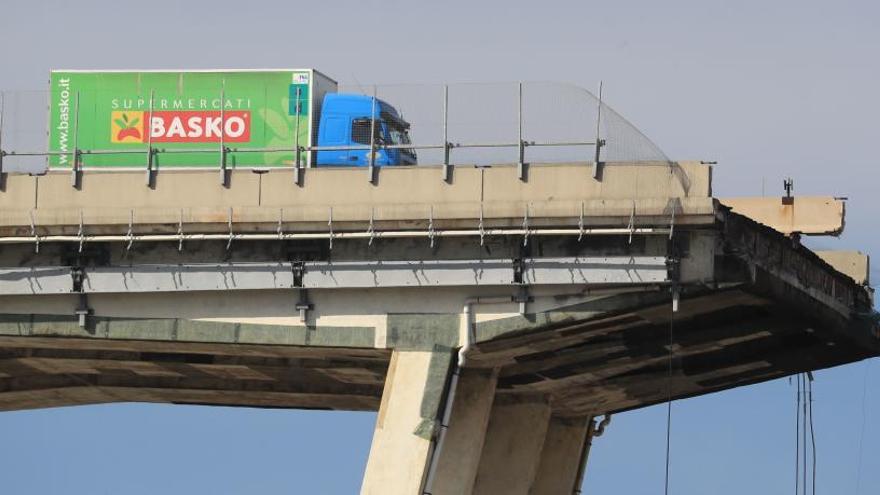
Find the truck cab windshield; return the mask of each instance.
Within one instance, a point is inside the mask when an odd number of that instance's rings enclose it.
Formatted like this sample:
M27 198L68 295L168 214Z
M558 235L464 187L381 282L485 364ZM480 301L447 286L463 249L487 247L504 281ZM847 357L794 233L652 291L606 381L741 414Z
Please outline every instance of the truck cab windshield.
M389 122L387 123L389 135L391 142L390 144L398 145L405 144L411 144L410 138L407 129L396 122Z

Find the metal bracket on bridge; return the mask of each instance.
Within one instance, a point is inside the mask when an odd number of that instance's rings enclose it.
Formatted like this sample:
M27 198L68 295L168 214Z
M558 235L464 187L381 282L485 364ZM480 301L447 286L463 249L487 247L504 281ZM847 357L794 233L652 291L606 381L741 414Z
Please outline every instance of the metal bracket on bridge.
M367 235L369 236L368 245L372 246L374 240L376 236L374 225L374 210L375 209L371 208L369 223L367 231Z
M633 235L635 231L635 214L636 208L635 201L633 201L632 206L631 213L628 226L629 234L628 240L628 244L631 244L632 242Z
M228 210L228 239L226 249L228 252L231 248L234 237L233 226L233 209L231 206Z
M128 228L126 236L128 238L126 246L126 252L129 252L132 246L134 241L133 230L133 220L134 218L133 209L130 210Z
M177 231L178 237L178 251L182 253L183 247L184 238L183 223L183 208L179 212L179 216L178 233Z
M79 239L78 244L78 252L82 254L85 239L83 213L80 209L79 216L79 226L77 235Z
M429 245L432 249L434 247L435 237L435 233L433 215L433 205L431 204L429 212L428 233L429 241Z
M72 280L72 292L79 294L79 303L74 313L78 318L78 323L81 328L86 328L87 317L93 313L93 311L88 304L88 296L84 289L85 273L81 267L72 267L70 273Z
M301 289L299 302L295 305L295 309L299 312L300 318L301 323L306 324L308 323L308 312L314 309L314 305L308 302L308 298L307 289Z
M519 304L519 312L521 315L525 315L527 311L527 304L535 299L530 295L529 287L526 285L521 285L517 293L512 300Z
M333 246L334 233L333 228L333 209L331 206L329 209L329 218L328 223L329 233L328 237L329 241L329 250L331 250L332 252Z
M279 241L283 241L284 239L283 222L283 208L279 208L279 217L276 231L277 231Z
M299 312L301 322L306 324L308 320L308 312L314 308L313 304L309 302L308 293L308 289L304 288L305 266L303 262L294 262L292 265L291 270L293 278L293 285L299 288L299 299L294 308Z
M40 237L37 233L36 228L35 214L33 209L29 212L30 214L30 231L31 235L34 239L35 243L35 247L34 252L38 254L40 250Z
M479 224L478 224L480 243L480 247L484 246L484 240L485 236L484 223L483 207L481 203L480 207Z
M585 233L585 222L584 224L585 207L584 202L581 202L580 217L579 215L578 228L579 232L577 240L579 242L581 241Z

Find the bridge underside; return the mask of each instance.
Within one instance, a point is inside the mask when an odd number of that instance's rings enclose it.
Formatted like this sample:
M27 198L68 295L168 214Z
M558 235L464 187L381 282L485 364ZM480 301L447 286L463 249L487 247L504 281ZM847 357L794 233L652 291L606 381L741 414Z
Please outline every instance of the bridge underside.
M590 303L566 309L559 321L477 344L468 362L468 367L498 370L497 396L512 399L548 396L558 416L582 417L636 408L673 398L698 395L870 357L871 353L849 335L821 325L800 311L740 287L683 297L675 314L668 293L632 293L602 299L602 306L613 305L622 308L593 317L579 318L590 309ZM70 318L6 315L0 323L7 331L0 338L0 410L8 410L125 401L263 407L353 410L378 410L391 353L389 349L260 345L249 344L23 336L13 336L9 328L27 329L70 325ZM476 332L490 332L502 323L490 321L478 324Z

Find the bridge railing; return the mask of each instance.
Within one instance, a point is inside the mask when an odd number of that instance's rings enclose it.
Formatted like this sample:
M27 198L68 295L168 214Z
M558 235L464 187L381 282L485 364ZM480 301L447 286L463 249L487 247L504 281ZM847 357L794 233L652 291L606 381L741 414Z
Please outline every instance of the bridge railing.
M341 84L337 91L372 96L393 106L410 126L407 138L399 136L397 142L385 142L368 130L354 146L317 146L318 115L300 115L302 107L280 97L280 101L252 101L253 95L268 94L250 86L245 92L218 87L215 99L183 99L172 89L142 88L139 95L119 99L119 92L77 91L62 95L57 88L50 91L8 91L0 93L0 173L45 173L47 169L71 171L74 185L84 171L116 169L145 170L148 184L157 169L217 168L225 185L230 168L282 168L300 170L314 164L318 151L367 152L371 180L378 150L411 150L418 155L418 165L444 165L444 179L449 180L453 166L519 163L520 177L525 179L527 163L670 161L654 143L593 93L573 85L545 82L519 82L515 83L415 84L379 85ZM222 132L211 135L211 127L173 129L166 127L161 137L153 130L147 131L147 119L159 112L178 112L185 118L189 110L218 109ZM186 133L200 137L183 144Z

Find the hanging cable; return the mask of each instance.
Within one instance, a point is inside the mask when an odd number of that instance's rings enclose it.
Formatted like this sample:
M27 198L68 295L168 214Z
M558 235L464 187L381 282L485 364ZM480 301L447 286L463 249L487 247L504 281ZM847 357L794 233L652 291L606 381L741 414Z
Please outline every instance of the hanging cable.
M795 484L795 495L799 495L800 493L799 487L800 475L800 451L801 453L800 444L800 411L801 389L801 378L799 373L796 377L797 384L796 407L796 432L795 437L796 441L795 445L796 459Z
M795 444L796 458L795 487L795 495L815 495L816 491L817 456L816 451L816 442L813 418L812 403L813 399L812 392L812 383L814 379L811 372L797 373L796 426ZM808 485L808 475L811 481ZM809 444L807 439L809 433Z
M674 350L673 346L674 338L674 316L678 308L678 300L679 296L677 288L673 287L672 292L672 312L670 316L668 351L667 382L667 413L665 475L665 495L669 494L670 451L671 441L671 426L672 404L672 382L673 360Z
M801 406L803 409L803 413L801 424L801 436L804 440L803 447L803 452L804 468L802 472L804 483L804 495L807 495L807 376L801 372L801 380L803 383L804 396L801 400Z
M813 378L812 373L808 372L806 376L808 380L808 397L807 395L808 404L809 428L811 440L812 476L812 487L811 494L815 495L816 489L816 467L817 463L816 452L816 445L813 418L812 404L813 402L812 390Z
M867 400L868 382L871 360L865 360L865 369L863 381L862 406L862 419L859 436L858 456L857 469L856 488L854 494L859 495L861 479L861 471L863 455L863 442L866 425L867 415Z

